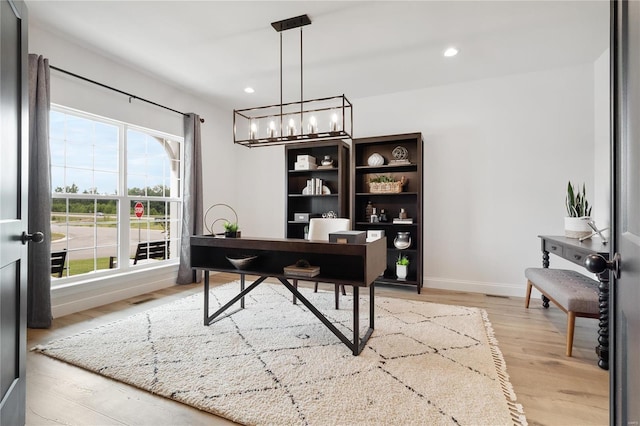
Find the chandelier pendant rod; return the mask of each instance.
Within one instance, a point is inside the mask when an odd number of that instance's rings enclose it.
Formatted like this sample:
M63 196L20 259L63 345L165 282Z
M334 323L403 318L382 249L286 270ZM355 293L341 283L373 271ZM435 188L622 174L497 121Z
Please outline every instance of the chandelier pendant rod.
M280 39L280 131L279 135L283 136L284 125L283 122L284 119L283 114L283 61L282 32L279 33Z
M300 27L300 133L302 136L304 127L303 126L303 104L304 100L303 95L303 27Z

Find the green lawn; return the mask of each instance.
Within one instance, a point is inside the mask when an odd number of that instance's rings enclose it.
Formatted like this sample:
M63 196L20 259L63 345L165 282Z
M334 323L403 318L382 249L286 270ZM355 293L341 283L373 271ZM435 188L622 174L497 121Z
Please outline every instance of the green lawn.
M75 275L81 274L89 272L94 271L94 266L93 259L81 259L79 260L74 260L68 261L67 266L70 276ZM109 269L109 257L103 258L97 258L97 269Z

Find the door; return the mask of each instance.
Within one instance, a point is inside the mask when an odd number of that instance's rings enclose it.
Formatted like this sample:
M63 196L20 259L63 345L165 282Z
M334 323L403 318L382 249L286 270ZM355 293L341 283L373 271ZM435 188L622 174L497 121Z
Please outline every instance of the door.
M612 42L613 146L612 161L613 179L612 196L613 200L612 225L614 233L612 251L621 255L620 278L612 277L610 299L612 304L613 320L610 330L612 341L610 384L611 404L610 408L611 424L622 425L640 425L640 404L638 404L640 392L640 118L640 1L614 1L612 5Z
M0 0L0 425L21 425L25 423L26 377L25 369L26 355L26 330L27 246L22 243L21 234L27 230L27 208L28 108L27 37L26 8L21 1Z

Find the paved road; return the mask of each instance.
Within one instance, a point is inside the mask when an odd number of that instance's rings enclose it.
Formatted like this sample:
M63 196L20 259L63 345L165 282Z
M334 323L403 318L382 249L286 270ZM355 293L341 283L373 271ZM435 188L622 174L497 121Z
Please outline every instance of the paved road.
M64 249L73 250L83 248L88 250L83 252L78 252L76 258L92 258L96 239L101 246L110 246L97 248L97 257L104 257L115 256L117 251L117 229L110 227L71 226L52 224L51 232L66 235L63 239L52 241L52 251L60 251ZM158 230L149 230L147 235L147 230L141 229L140 236L142 241L162 240L164 237L164 231ZM139 241L137 229L133 228L131 233L130 244L130 256L134 256L136 247ZM82 253L86 253L86 256L79 257Z

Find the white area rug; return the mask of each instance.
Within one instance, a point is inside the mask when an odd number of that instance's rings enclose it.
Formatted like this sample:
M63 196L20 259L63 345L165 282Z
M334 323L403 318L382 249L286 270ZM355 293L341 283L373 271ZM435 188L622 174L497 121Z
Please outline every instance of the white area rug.
M292 305L290 292L280 284L263 283L247 296L245 309L208 327L203 326L203 294L193 295L110 324L33 348L44 354L235 421L247 424L291 425L296 424L472 425L527 424L508 379L505 364L486 314L482 309L376 297L375 330L361 356L354 356L303 304ZM334 310L333 293L300 290L348 336L352 313L352 296L341 296L341 310ZM238 282L211 289L211 313L239 291ZM361 324L368 327L368 300L361 296Z

